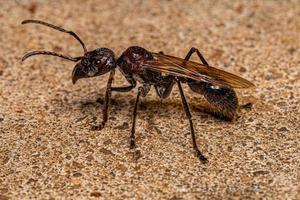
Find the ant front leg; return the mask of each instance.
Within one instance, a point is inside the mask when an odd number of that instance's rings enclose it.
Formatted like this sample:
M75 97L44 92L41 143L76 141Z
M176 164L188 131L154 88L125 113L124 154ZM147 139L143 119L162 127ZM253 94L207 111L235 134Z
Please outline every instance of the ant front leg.
M135 88L136 86L136 81L130 76L131 77L126 77L127 81L131 84L128 86L114 87L110 88L113 90L111 91L122 92L128 92Z
M128 78L127 79L130 84L129 86L117 87L113 87L111 86L114 78L115 72L115 70L113 69L110 74L107 85L104 104L103 109L103 118L101 123L92 127L92 130L99 130L103 129L108 119L108 109L110 102L111 95L112 91L121 92L128 92L134 88L136 87L136 82L134 79Z
M197 48L192 47L189 51L184 60L188 61L192 55L192 54L196 52L198 56L204 65L209 66L208 62L206 61L204 57Z
M108 109L110 102L111 95L112 89L112 87L111 86L114 78L115 72L114 68L110 73L109 79L108 79L106 91L105 95L105 99L103 108L102 112L103 116L102 121L99 125L96 125L92 127L92 130L99 130L103 129L108 119Z

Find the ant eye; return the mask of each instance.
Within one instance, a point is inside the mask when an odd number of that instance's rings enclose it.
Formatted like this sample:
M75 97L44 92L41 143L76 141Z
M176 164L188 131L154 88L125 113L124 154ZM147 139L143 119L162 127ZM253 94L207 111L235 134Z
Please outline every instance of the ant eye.
M146 58L144 59L150 59L151 57L149 53L145 53L144 57Z
M101 60L96 60L95 62L96 64L100 64L101 62Z

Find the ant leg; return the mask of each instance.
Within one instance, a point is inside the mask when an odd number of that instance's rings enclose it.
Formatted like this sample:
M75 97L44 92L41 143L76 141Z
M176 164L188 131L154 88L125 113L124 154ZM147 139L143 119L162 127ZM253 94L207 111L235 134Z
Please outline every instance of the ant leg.
M115 72L114 68L110 73L109 79L108 79L106 91L105 95L105 99L102 113L103 115L102 122L98 125L96 125L92 127L92 130L99 130L103 129L108 119L108 107L110 103L111 93L112 92L111 87L114 78Z
M139 101L140 95L142 95L142 97L145 97L149 91L150 89L150 85L143 85L143 86L138 88L138 93L136 98L135 105L132 117L132 126L130 138L130 149L136 148L135 139L135 128L137 112L137 109Z
M197 157L203 162L206 162L207 160L203 154L202 154L197 145L195 136L194 129L193 125L192 118L189 108L189 107L182 89L181 83L177 80L177 82L181 97L184 110L187 118L188 118L190 126L191 133L193 145L193 147L196 152Z
M130 139L130 149L132 149L136 147L135 140L135 127L137 112L137 108L139 99L141 92L139 89L137 96L134 109L133 114L133 119L131 132Z
M253 103L249 102L247 103L246 103L242 105L239 106L240 109L247 109L251 110L253 106Z
M129 86L119 87L112 87L111 89L112 91L121 92L128 92L132 90L132 89L136 87L136 83L130 85Z
M163 99L168 97L170 94L173 88L175 82L173 77L169 76L170 77L165 77L166 80L162 80L165 81L164 83L157 85L154 86L157 94L159 97Z
M127 92L134 88L136 85L136 81L132 79L130 82L131 85L122 87L113 87L111 86L114 78L115 70L112 70L109 77L107 84L107 88L106 91L104 104L102 113L103 115L102 122L98 125L92 126L92 130L99 130L103 129L108 119L108 107L110 103L110 100L112 91L123 92Z
M129 77L125 79L127 79L127 81L131 84L128 86L116 87L112 87L111 89L112 91L121 92L128 92L132 90L132 89L136 87L136 82L133 78Z
M192 47L189 51L184 60L188 61L192 55L192 54L196 52L198 56L204 65L209 66L208 62L206 61L204 57L197 48Z

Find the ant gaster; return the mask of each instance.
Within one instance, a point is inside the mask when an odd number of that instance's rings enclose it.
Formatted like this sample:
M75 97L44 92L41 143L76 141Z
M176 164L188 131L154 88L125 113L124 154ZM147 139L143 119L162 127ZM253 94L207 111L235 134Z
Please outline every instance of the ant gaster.
M71 35L79 41L84 51L84 55L79 57L72 57L49 51L35 51L25 54L22 61L33 55L48 55L60 57L77 63L74 68L72 74L72 81L74 85L79 79L99 76L110 72L110 74L107 85L103 110L103 115L102 122L92 128L98 130L102 129L105 125L108 119L108 108L110 101L112 91L117 92L128 92L136 87L138 81L142 85L138 87L137 95L132 116L132 124L130 138L130 148L136 148L135 137L135 127L138 104L141 96L146 97L152 85L155 89L157 94L160 98L167 98L170 94L174 85L177 84L186 116L189 122L193 147L198 158L203 162L207 161L206 157L202 154L197 145L195 135L192 119L189 107L182 88L181 83L186 83L195 92L203 95L221 117L232 121L238 106L238 100L235 92L232 88L246 88L254 86L252 83L240 77L216 68L210 66L197 48L191 48L184 59L163 54L162 52L158 53L151 52L141 47L135 46L130 47L123 52L120 57L116 57L113 51L107 48L99 48L92 51L88 51L81 39L73 31L68 31L60 27L38 20L25 20L21 24L34 23L41 24ZM127 80L130 85L119 87L113 87L112 84L116 68L118 68ZM189 60L193 53L197 54L202 64L195 62Z

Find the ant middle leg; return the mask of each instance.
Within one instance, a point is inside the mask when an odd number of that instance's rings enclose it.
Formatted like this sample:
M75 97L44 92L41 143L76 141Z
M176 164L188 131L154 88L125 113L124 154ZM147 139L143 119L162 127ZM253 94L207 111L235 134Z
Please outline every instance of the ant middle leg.
M204 57L197 48L192 47L187 54L184 60L188 61L192 55L192 54L196 52L201 61L204 65L209 66L208 62L206 61Z
M132 116L132 125L130 139L129 141L130 145L130 149L136 148L135 137L135 128L137 113L137 109L140 97L140 96L145 97L148 93L150 90L151 86L149 85L143 85L143 86L138 88L138 93L136 99L134 108Z

